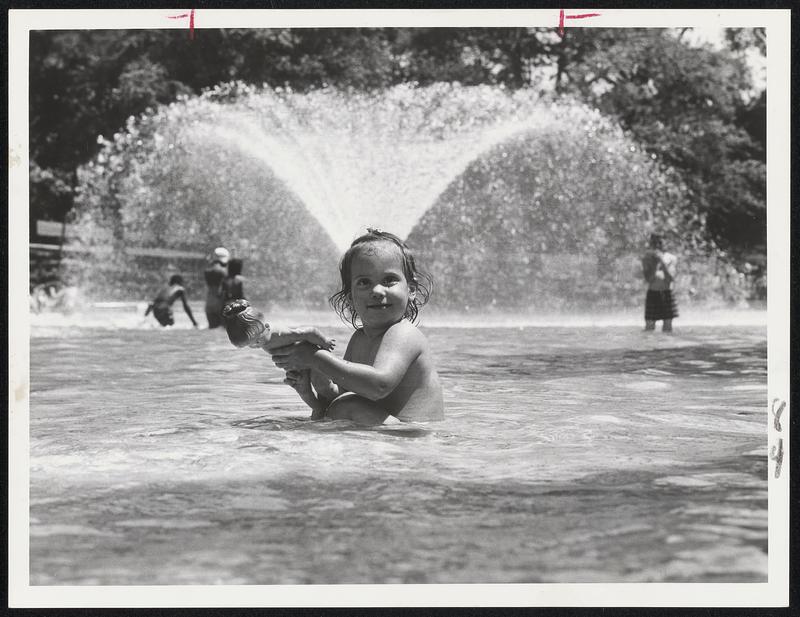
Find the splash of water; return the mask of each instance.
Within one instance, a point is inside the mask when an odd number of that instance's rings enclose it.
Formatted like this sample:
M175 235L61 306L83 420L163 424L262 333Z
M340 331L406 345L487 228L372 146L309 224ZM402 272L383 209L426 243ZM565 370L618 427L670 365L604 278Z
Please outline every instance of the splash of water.
M385 226L404 238L449 184L480 154L517 134L543 127L554 119L548 110L537 105L532 95L514 97L496 88L457 89L441 85L421 90L403 85L378 95L346 94L330 89L304 94L270 90L249 91L203 132L206 139L232 145L242 153L259 160L287 184L330 235L338 249L343 250L366 225Z
M501 267L531 266L531 251L594 254L613 247L614 257L637 250L643 235L652 227L674 231L683 246L702 247L702 218L692 211L679 187L613 124L596 112L576 104L543 104L532 91L439 84L424 88L403 85L375 94L348 93L327 89L304 93L236 84L223 84L199 97L187 98L129 121L125 130L106 141L98 159L82 171L74 243L114 246L101 263L104 296L112 286L119 295L139 283L155 284L154 276L137 278L125 249L135 244L202 252L222 243L247 260L253 280L263 285L255 294L317 304L334 289L336 256L367 226L379 227L412 239L435 264L435 275L469 277L477 287L486 273L464 267L463 261L480 255L462 241L480 242L482 251L510 254ZM523 245L534 228L537 232L534 249L508 250L508 234L519 233L510 244ZM559 291L546 285L535 293ZM496 302L498 292L481 299ZM591 184L594 191L576 190ZM177 263L176 269L196 266Z

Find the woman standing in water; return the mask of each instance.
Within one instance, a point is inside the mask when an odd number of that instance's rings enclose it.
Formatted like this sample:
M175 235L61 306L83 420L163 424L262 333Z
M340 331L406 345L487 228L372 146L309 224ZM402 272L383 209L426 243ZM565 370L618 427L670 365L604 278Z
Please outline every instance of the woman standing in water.
M222 311L224 303L224 292L223 285L225 278L228 274L229 251L222 247L218 247L213 252L211 261L204 271L204 276L207 287L207 292L205 304L205 310L209 329L213 329L222 325Z
M648 284L645 307L645 331L654 331L656 321L663 320L662 332L672 332L672 320L678 316L678 309L672 293L672 287L676 274L677 256L663 250L663 240L661 235L654 233L650 236L649 247L642 259L643 275Z

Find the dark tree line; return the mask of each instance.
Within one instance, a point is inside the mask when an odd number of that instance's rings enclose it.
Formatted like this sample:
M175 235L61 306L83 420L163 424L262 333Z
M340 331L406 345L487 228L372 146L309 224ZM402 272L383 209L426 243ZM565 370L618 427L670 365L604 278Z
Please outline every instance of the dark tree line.
M184 30L31 32L30 87L31 219L62 220L71 207L76 168L96 155L98 135L115 133L130 115L231 79L303 90L330 85L344 89L375 90L410 81L423 85L441 81L502 86L509 89L533 87L547 97L570 96L586 102L612 117L661 162L676 169L716 241L733 252L756 251L766 243L765 182L766 92L754 93L743 55L751 49L766 53L763 30L727 30L726 46L721 49L688 45L684 32L652 29L568 29L562 39L551 28L415 29L307 29L199 30L191 41Z

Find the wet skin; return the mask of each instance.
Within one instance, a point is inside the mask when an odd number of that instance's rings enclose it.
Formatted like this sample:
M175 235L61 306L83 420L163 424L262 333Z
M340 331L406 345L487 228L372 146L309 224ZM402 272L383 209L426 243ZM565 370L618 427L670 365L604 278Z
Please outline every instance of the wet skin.
M330 378L338 395L326 410L326 416L336 419L348 419L367 424L380 424L390 415L406 421L424 421L444 418L442 390L426 339L412 324L403 318L408 303L415 294L404 275L400 250L393 246L377 244L352 257L351 298L353 306L363 325L351 338L343 359L339 359L328 352L303 344L277 350L273 354L276 365L287 370L313 369Z

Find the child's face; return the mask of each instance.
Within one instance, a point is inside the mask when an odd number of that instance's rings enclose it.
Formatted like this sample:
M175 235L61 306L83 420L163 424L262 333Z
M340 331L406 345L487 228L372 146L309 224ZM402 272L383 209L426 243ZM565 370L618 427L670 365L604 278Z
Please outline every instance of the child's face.
M351 298L354 309L365 328L386 328L402 319L409 301L415 294L410 288L404 273L402 256L399 248L389 243L380 242L367 245L356 253L351 264Z

